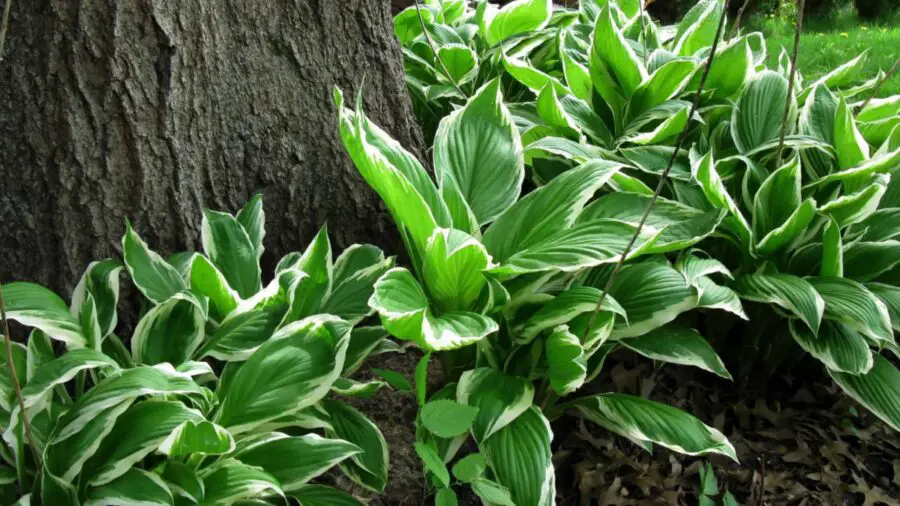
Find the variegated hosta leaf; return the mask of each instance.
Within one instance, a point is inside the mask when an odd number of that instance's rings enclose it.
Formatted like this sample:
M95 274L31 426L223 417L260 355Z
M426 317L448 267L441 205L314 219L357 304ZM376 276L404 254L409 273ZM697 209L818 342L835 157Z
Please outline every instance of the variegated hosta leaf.
M844 250L844 264L845 276L860 281L869 281L874 280L880 275L890 270L900 262L900 240L887 240L876 242L855 242L846 246Z
M80 471L85 461L95 453L105 436L113 430L115 421L136 398L147 395L173 395L200 394L200 388L186 375L176 372L168 363L152 367L145 366L126 370L102 380L61 416L51 434L44 455L45 465L50 473L65 480L72 480Z
M520 344L525 344L531 341L542 331L568 323L580 315L594 311L597 307L597 303L601 295L601 290L587 286L576 286L562 292L544 305L529 317L516 340ZM611 295L607 294L603 301L602 312L621 316L623 321L627 323L627 313Z
M256 249L244 227L230 214L205 209L202 225L202 239L204 252L214 265L220 270L230 286L243 298L248 298L260 290L261 286L261 273Z
M312 479L318 476L345 459L362 452L358 446L340 439L327 439L315 434L300 436L292 436L274 431L264 438L256 438L252 444L240 448L233 456L245 464L262 468L277 479L285 492L291 492L301 488Z
M442 311L464 311L472 308L485 286L487 279L482 272L491 265L491 258L484 246L472 236L458 230L437 228L428 244L424 258L422 276L431 301Z
M205 492L204 504L234 504L246 499L284 495L280 484L276 478L259 467L249 466L233 458L229 458L218 462L203 470L200 474Z
M143 316L136 327L131 341L132 351L135 361L151 365L166 362L178 365L191 358L204 339L206 319L203 310L193 297L174 297L154 307Z
M879 417L895 430L900 431L900 376L900 372L884 357L877 354L874 358L874 365L866 374L858 375L837 372L829 370L829 374L841 387L845 392Z
M825 302L810 282L806 280L795 276L783 274L752 274L738 277L731 287L743 299L759 302L775 304L793 313L805 323L813 332L817 334L825 307Z
M107 259L106 260L91 262L86 269L73 293L70 307L70 311L73 316L77 316L80 312L86 296L90 295L93 299L96 309L98 323L100 327L101 338L106 336L115 330L117 322L117 308L119 293L119 275L124 265L117 260Z
M223 390L222 399L215 421L233 433L244 432L269 421L312 405L322 399L329 391L333 382L339 377L343 367L351 329L349 324L331 315L320 315L293 323L279 330L244 363L227 384L223 380L218 387Z
M205 494L202 481L197 475L196 471L190 465L171 459L166 461L163 467L158 472L175 497L185 499L191 503L201 503Z
M865 338L848 326L841 323L825 320L817 335L813 335L808 328L793 321L790 322L790 331L796 342L806 351L822 362L831 371L857 375L867 373L873 366L873 357Z
M458 85L464 84L476 76L478 71L478 59L476 54L472 49L462 44L456 43L444 44L438 48L437 57L450 75L454 82Z
M499 78L486 84L470 99L466 105L443 119L435 135L434 152L435 173L440 182L449 177L460 191L481 225L492 222L518 199L524 177L524 160L520 137L508 109L503 103Z
M712 91L715 98L728 98L734 96L744 85L746 81L753 73L753 52L750 46L749 36L743 36L731 41L726 45L718 50L710 68L705 88ZM689 90L699 87L699 80L700 72L694 74Z
M212 332L207 341L196 354L201 357L210 356L224 361L237 360L245 360L272 336L280 319L279 315L263 309L255 309L231 316Z
M565 133L567 137L580 138L580 130L578 126L565 110L560 100L559 94L552 83L548 83L540 92L537 98L536 105L538 114L545 124L560 132Z
M688 83L693 73L697 68L696 62L686 59L676 59L666 63L656 70L635 89L628 102L626 122L638 117L643 113L652 109L675 97Z
M843 277L843 243L840 228L833 219L828 219L823 229L822 242L822 263L820 271L820 275L824 277Z
M719 210L703 211L660 197L655 203L644 225L644 229L651 233L660 232L652 245L645 249L646 253L658 253L681 250L688 247L711 235L724 217L724 212ZM579 222L604 218L622 221L636 226L645 212L652 197L633 193L614 192L606 195L588 205L579 217Z
M693 284L700 294L697 308L718 309L727 311L745 320L748 320L738 295L730 288L717 284L708 277L702 276L695 280Z
M823 205L819 209L820 213L830 216L842 227L863 221L869 216L876 211L882 198L885 194L891 178L890 174L882 174L869 178L865 178L869 183L858 192L842 196Z
M371 314L372 310L367 304L374 290L374 284L381 276L394 265L394 258L385 258L383 252L376 247L368 245L353 245L342 253L334 263L333 289L322 305L321 312L329 314L333 314L351 323L356 323Z
M508 489L514 504L542 506L553 506L555 499L555 477L550 444L553 436L549 422L537 407L530 406L510 423L482 442L480 447L492 471L496 481Z
M5 309L7 318L26 326L38 329L51 338L65 343L68 348L80 348L88 344L79 322L71 313L69 309L61 298L51 291L39 285L25 282L13 282L2 285L3 297L6 305Z
M177 293L187 289L187 285L177 270L160 256L149 248L146 244L131 227L130 223L126 221L126 232L122 239L124 263L131 278L137 288L148 299L154 303L161 303Z
M236 216L236 220L243 227L249 238L257 257L257 262L264 252L263 240L265 236L265 214L263 208L263 198L261 194L254 194L246 204L239 211Z
M863 285L849 279L833 277L815 277L808 280L821 296L825 303L825 317L843 323L852 329L864 335L877 342L894 343L893 331L887 306Z
M613 263L619 260L635 231L635 226L615 220L598 219L580 224L551 236L540 243L518 252L499 265L490 269L489 272L504 277L544 271L554 271L571 272L607 263ZM642 231L628 257L634 258L642 254L655 242L656 236L653 231Z
M515 254L545 241L562 230L571 227L587 202L599 188L606 184L613 175L620 170L622 164L601 160L592 160L562 174L543 186L529 193L504 212L485 232L483 242L488 251L493 255L495 261L502 262Z
M428 239L438 224L435 212L439 218L443 209L444 219L450 220L446 208L435 204L442 201L428 175L417 161L388 136L378 137L376 127L372 125L361 110L353 112L343 107L343 94L335 89L335 101L340 112L340 130L345 148L362 176L383 200L402 232L408 233L414 253L424 251Z
M750 244L752 235L750 225L728 192L716 169L712 151L710 151L697 161L692 163L691 169L693 177L699 185L708 202L715 208L727 210L730 215L724 222L722 226L732 231L744 244Z
M657 106L643 113L625 126L625 135L619 140L619 144L630 143L641 145L652 145L664 143L678 135L684 128L688 122L688 117L691 107L690 103L679 100L671 100Z
M234 449L235 445L232 435L222 427L206 420L188 420L177 426L159 445L158 451L170 457L179 457L197 454L204 455L220 455L229 453Z
M529 89L537 95L546 85L552 85L557 89L564 89L565 87L559 80L535 68L529 63L513 57L510 55L503 55L502 62L504 68L509 75Z
M190 278L191 290L198 294L209 298L210 316L218 321L225 319L238 305L241 300L240 296L229 284L222 272L208 259L203 255L195 254L190 262Z
M201 413L187 407L180 402L157 400L148 400L132 405L116 421L112 430L103 440L93 457L85 464L82 476L92 485L102 485L123 475L133 466L155 451L164 440L182 423L190 421L198 422L204 419Z
M516 35L541 29L545 26L550 19L552 10L551 0L517 0L507 4L498 11L495 5L487 3L479 4L478 13L482 34L489 45L496 45Z
M501 371L490 368L479 368L463 372L456 389L456 398L459 403L479 408L472 429L472 434L479 443L489 439L500 430L511 423L531 406L534 398L534 389L530 381L520 377L504 375Z
M810 198L800 203L794 210L784 223L765 234L756 246L756 251L763 255L771 255L789 244L795 239L803 234L806 229L813 220L816 213L816 201Z
M878 298L887 308L893 330L900 330L900 287L881 283L868 283L864 286Z
M323 301L330 294L332 283L333 271L331 247L327 232L327 226L323 226L297 261L291 268L299 269L307 275L296 283L290 293L288 311L284 316L280 325L284 325L317 313Z
M654 443L687 455L698 455L716 453L727 456L737 461L735 449L721 432L706 425L698 419L674 407L633 396L613 393L607 393L581 399L573 402L571 406L577 410L580 415L648 449Z
M26 410L41 405L45 399L45 395L58 385L62 385L73 379L79 372L93 369L104 368L114 371L119 369L118 364L111 358L93 349L85 348L70 351L42 365L34 371L33 375L21 391Z
M365 506L364 504L349 494L341 490L322 485L307 485L291 493L303 506Z
M697 367L708 371L727 379L732 377L714 350L703 337L697 331L673 324L669 324L653 330L645 334L636 337L619 340L620 344L651 359L666 362Z
M471 312L451 312L436 316L431 311L424 291L409 271L403 268L390 269L377 283L369 305L378 312L385 329L398 338L417 342L420 346L429 351L445 350L463 347L478 341L498 329L497 323L489 317Z
M698 256L688 253L678 259L674 267L680 271L685 278L688 284L694 284L697 279L715 274L720 274L729 279L734 279L728 268L717 259Z
M358 447L362 452L349 455L349 459L343 460L339 464L344 473L354 481L378 493L383 492L388 479L389 461L387 444L382 434L376 425L361 413L352 407L339 401L329 399L322 403L328 414L333 427L325 430L326 436L334 440L343 440Z
M139 504L143 506L170 506L174 503L172 493L164 482L157 474L138 469L131 469L114 480L97 487L92 488L88 490L85 506L134 505Z
M654 262L646 262L628 266L622 269L614 284L610 289L610 293L626 312L628 321L616 325L612 337L620 339L636 337L670 322L680 314L695 307L698 302L698 293L692 286L688 285L680 272L666 264Z
M871 158L862 161L857 165L853 167L838 171L831 172L807 185L803 188L810 188L819 186L836 181L844 181L849 180L854 183L860 180L864 180L869 176L880 173L889 173L897 168L900 164L900 149L895 149L892 151L881 153L877 153Z
M672 51L678 55L691 56L700 50L711 46L715 38L718 21L725 6L723 0L701 0L687 12L679 24L675 38L672 44Z
M816 85L809 94L800 113L799 126L799 133L818 139L830 145L834 145L834 132L835 114L837 107L837 97L826 87L822 85ZM816 178L829 174L835 162L832 158L816 150L806 150L802 153L804 164L804 171Z
M782 74L767 70L756 75L749 83L736 103L733 112L731 122L732 137L739 151L745 154L779 137L785 106L788 99L788 81ZM791 97L791 118L795 117L796 109L795 99Z
M793 156L789 162L773 172L763 182L756 193L753 200L753 209L752 226L755 237L763 238L770 232L786 223L800 206L801 202L801 179L800 160L799 156Z
M870 157L870 148L856 126L852 111L844 98L840 96L835 114L833 137L834 146L837 156L838 168L847 169L858 165Z
M548 366L548 375L551 387L558 395L565 396L579 389L584 383L587 373L587 362L580 338L572 333L566 325L560 325L547 338L545 348Z

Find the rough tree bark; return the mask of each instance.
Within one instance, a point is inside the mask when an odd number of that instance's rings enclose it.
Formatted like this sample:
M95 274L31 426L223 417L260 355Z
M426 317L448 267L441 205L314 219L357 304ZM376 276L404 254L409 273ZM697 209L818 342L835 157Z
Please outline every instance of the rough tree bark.
M325 221L337 249L356 242L394 243L392 228L373 192L369 190L343 151L337 132L331 86L338 85L352 98L361 82L368 112L403 144L421 150L421 141L403 81L401 55L392 33L389 0L13 0L5 58L0 73L0 279L30 279L67 293L90 260L117 255L126 217L151 245L163 254L198 247L202 207L235 211L253 192L264 193L268 234L264 242L271 257L302 248Z

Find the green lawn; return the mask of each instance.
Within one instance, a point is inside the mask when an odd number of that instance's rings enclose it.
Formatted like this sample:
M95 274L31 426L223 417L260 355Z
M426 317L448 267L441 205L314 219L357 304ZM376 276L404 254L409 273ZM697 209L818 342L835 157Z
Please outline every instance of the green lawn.
M863 23L856 19L855 14L849 10L842 10L829 17L816 17L806 20L801 38L798 68L807 82L817 78L869 48L863 76L866 80L875 76L879 69L887 72L900 56L900 13L889 15L874 23ZM769 67L777 67L782 46L790 53L793 46L793 25L776 17L757 17L748 21L748 28L761 31L766 35L768 60ZM900 95L900 71L880 87L878 96Z

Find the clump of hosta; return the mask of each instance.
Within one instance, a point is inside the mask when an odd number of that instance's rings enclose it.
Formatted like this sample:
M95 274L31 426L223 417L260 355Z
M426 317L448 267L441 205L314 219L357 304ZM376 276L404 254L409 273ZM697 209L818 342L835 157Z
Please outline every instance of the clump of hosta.
M696 307L721 307L740 312L740 304L726 305L718 294L704 296L697 280L705 276L672 263L662 254L687 248L709 234L725 215L718 210L687 215L698 224L672 231L648 226L595 318L594 312L611 265L618 261L637 227L617 217L604 216L603 196L622 173L622 162L592 159L546 182L531 174L537 189L522 196L526 175L522 139L504 102L498 79L485 84L463 106L440 122L433 149L435 182L419 161L368 119L361 109L344 109L342 93L335 93L344 145L362 175L384 201L404 238L412 265L388 270L378 281L370 302L388 332L429 352L417 370L417 397L421 406L416 450L431 474L440 501L455 497L454 485L467 484L486 501L499 504L540 505L552 503L555 493L549 420L570 411L648 448L655 444L687 454L720 453L736 459L734 449L721 433L679 409L633 396L611 393L578 397L578 390L599 374L606 356L620 346L662 361L696 366L730 379L721 361L699 333L673 321L681 314ZM424 381L431 353L438 354L453 382L429 397ZM451 475L446 466L470 436L480 451L455 463Z
M202 224L204 253L180 253L167 260L150 250L129 225L123 240L124 264L112 259L91 263L78 285L69 306L48 289L29 283L10 283L2 287L9 318L33 329L25 346L11 342L32 440L26 438L8 370L3 369L2 409L6 422L3 437L10 450L1 453L8 479L6 502L54 504L230 504L245 500L295 498L302 502L354 504L356 500L340 491L310 482L335 465L365 487L380 492L387 483L387 448L379 430L364 415L329 394L370 395L380 384L360 384L346 378L372 353L384 348L386 333L379 327L352 327L370 312L366 305L376 279L393 265L376 247L352 246L333 262L327 235L323 229L305 252L287 255L280 263L273 281L263 288L259 264L264 233L261 198L255 197L237 216L207 210ZM126 345L116 334L119 275L124 267L148 305Z

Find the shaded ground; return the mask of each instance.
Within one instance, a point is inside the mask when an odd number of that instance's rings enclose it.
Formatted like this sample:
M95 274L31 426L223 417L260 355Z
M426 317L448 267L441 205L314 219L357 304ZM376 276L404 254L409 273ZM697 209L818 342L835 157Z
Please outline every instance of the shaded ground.
M594 386L599 391L614 391L642 395L686 410L725 433L737 449L741 465L719 457L710 458L722 491L728 489L745 506L900 505L900 436L844 396L826 378L809 381L804 385L790 377L781 377L766 400L743 398L730 383L704 372L682 367L667 366L655 371L652 362L623 353L612 357L606 372ZM554 459L557 471L558 505L697 505L700 486L699 470L706 459L678 455L660 448L651 455L625 440L568 416L554 423ZM391 466L388 489L380 497L368 494L336 475L337 483L377 506L432 504L433 499L425 496L421 467L413 450L416 406L412 394L383 389L373 399L353 402L378 424L390 445ZM403 355L388 355L372 359L375 366L404 372L410 378L420 355L415 349ZM480 504L476 499L460 494L460 504Z

